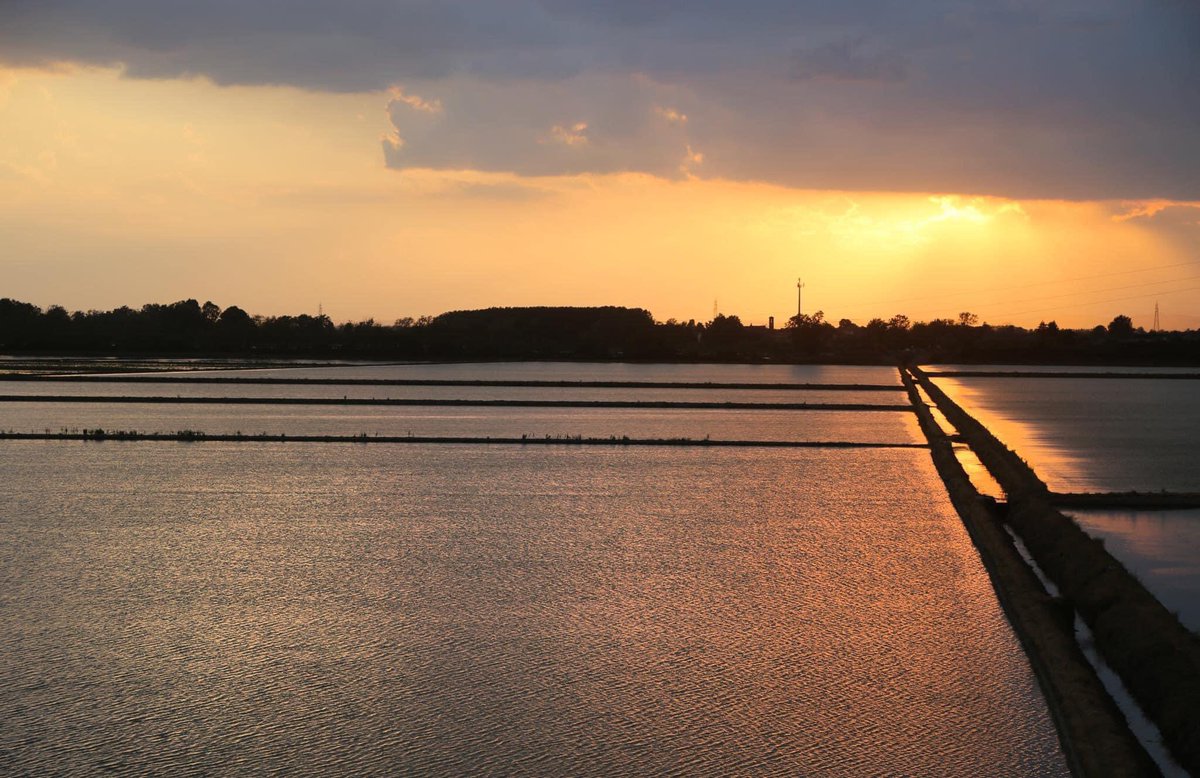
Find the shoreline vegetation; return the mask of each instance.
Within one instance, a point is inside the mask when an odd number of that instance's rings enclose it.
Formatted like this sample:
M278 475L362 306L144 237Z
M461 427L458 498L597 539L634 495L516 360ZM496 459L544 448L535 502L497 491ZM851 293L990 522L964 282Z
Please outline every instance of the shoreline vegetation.
M1078 612L1093 633L1095 645L1107 664L1117 673L1145 713L1157 725L1172 756L1192 774L1200 774L1200 716L1196 716L1200 690L1200 638L1185 628L1099 541L1086 534L1074 521L1056 509L1054 495L1023 460L951 399L919 367L911 367L903 373L924 429L932 415L916 393L914 379L968 444L1009 497L996 513L992 535L1000 531L999 521L1010 526L1025 545L1035 563L1060 589L1057 606L1062 613L1061 629L1069 630L1069 612ZM1070 716L1090 716L1085 709L1072 712L1077 700L1085 700L1083 688L1050 672L1050 690L1063 683L1065 692L1052 706L1063 706L1066 740L1082 737L1071 749L1083 756L1104 746L1089 739L1088 727L1071 728ZM981 554L1010 555L1002 538L996 537L982 541ZM966 507L963 519L978 525L969 504L980 499L968 481L966 486L956 485L954 491L975 493L972 499L958 498ZM1096 775L1127 774L1114 764L1098 763ZM1032 640L1053 639L1036 621L1027 636ZM943 458L941 441L929 438L935 462ZM1040 648L1030 654L1034 664L1055 661L1040 654ZM952 473L955 467L946 462L938 470ZM1002 580L1016 582L1017 575L1001 576ZM1036 601L1027 591L1021 599Z
M118 441L289 443L305 443L462 444L663 447L750 448L818 448L851 449L889 448L898 449L923 449L929 447L923 443L884 442L814 441L732 440L701 438L633 438L626 436L593 437L561 435L507 437L403 436L371 435L364 433L353 435L297 435L257 433L210 434L195 430L182 430L165 433L96 428L53 432L26 432L0 431L0 440L49 441L84 441L95 442Z
M519 307L456 311L415 319L407 316L388 324L369 320L336 324L326 315L253 316L237 306L225 307L193 299L100 311L68 311L60 306L41 307L4 297L0 301L0 352L14 354L134 355L139 354L411 360L606 360L676 362L737 362L895 364L898 358L917 363L1152 364L1200 365L1200 331L1145 331L1124 314L1089 329L1068 329L1046 320L1033 329L982 322L971 312L960 312L957 317L914 322L904 313L860 323L851 320L827 321L821 311L781 320L779 328L744 324L737 315L716 314L709 322L657 320L646 309L611 306L589 307Z

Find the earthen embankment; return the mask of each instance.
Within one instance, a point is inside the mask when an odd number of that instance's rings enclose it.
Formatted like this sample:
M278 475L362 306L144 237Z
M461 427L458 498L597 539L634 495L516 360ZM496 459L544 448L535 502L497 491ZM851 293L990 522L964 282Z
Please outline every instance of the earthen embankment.
M1100 543L1054 507L1051 494L1032 468L943 392L918 368L911 368L913 376L1004 489L1008 497L1007 523L1020 535L1037 565L1055 582L1067 604L1079 612L1093 632L1096 645L1106 662L1116 671L1143 710L1159 728L1172 755L1189 771L1200 776L1200 639L1186 628Z

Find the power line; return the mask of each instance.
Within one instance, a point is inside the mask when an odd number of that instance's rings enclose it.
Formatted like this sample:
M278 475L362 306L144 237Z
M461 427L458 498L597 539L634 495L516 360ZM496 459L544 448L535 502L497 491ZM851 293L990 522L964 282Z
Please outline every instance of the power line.
M1143 299L1163 295L1176 294L1186 292L1200 291L1200 286L1187 288L1168 290L1096 301L1089 301L1046 308L1022 311L1003 315L1009 318L1034 313L1058 310L1065 308L1074 308L1095 305L1101 305L1114 302L1121 302L1136 299Z
M960 296L991 292L997 292L1060 284L1138 273L1146 273L1187 266L1195 267L1197 262L1183 262L1166 265L1133 269L1029 283L1002 287L978 288L953 292L948 292L887 300L866 301L860 305L878 307L900 303L933 299L940 299L950 296Z
M1138 288L1162 284L1200 281L1200 275L1187 277L1119 286L1077 291L1066 293L1019 299L1015 301L1017 304L1068 297L1076 297L1082 295Z

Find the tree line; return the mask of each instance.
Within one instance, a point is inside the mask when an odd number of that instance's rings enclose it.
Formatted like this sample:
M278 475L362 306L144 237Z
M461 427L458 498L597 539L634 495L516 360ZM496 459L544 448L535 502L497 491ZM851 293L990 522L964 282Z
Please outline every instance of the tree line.
M403 318L388 324L369 320L336 324L326 315L252 316L238 306L225 307L192 299L165 304L70 312L59 306L41 307L6 298L0 300L0 351L10 353L278 356L402 359L607 359L679 361L888 362L901 358L948 362L1106 362L1200 364L1200 331L1147 332L1122 315L1090 329L1067 329L1050 320L1032 328L982 323L969 311L952 318L913 322L903 314L859 324L847 319L829 323L821 312L792 317L781 330L745 325L738 316L718 315L708 322L656 321L647 309L618 307L517 307L447 312L435 317Z

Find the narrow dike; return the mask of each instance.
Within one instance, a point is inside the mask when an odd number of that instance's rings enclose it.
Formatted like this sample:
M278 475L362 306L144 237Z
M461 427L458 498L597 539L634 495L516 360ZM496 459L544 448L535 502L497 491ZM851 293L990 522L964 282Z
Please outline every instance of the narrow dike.
M937 424L918 392L912 376L902 368L901 375L919 422L929 444L932 460L991 578L997 597L1030 661L1056 725L1067 761L1074 776L1155 776L1160 772L1129 730L1122 715L1095 674L1074 637L1073 610L1069 604L1049 595L1017 550L1010 535L1003 528L999 509L993 501L982 497L975 488L954 453L950 439Z
M77 395L0 395L0 403L50 403L248 405L349 406L443 407L596 408L623 409L756 410L911 412L911 405L842 403L655 401L492 399L387 398L254 397L234 396L223 397L181 396Z
M1078 611L1093 633L1096 645L1107 664L1115 670L1140 706L1157 725L1171 754L1187 771L1200 776L1200 641L1097 541L1054 507L1054 497L1033 470L985 427L956 404L916 366L903 377L912 397L916 396L914 377L1009 496L1004 520L1018 533L1036 564L1059 588L1065 609ZM1065 745L1081 758L1105 745L1092 738L1076 740L1075 730L1062 730ZM1073 708L1081 691L1069 685L1051 702L1052 707ZM1087 774L1129 774L1105 759L1099 762L1100 772ZM1049 664L1036 647L1030 653L1034 665ZM928 414L928 408L917 407L918 418ZM930 437L936 463L939 448Z
M483 387L530 388L595 388L804 391L861 391L902 392L903 386L890 384L803 383L781 382L700 382L609 380L459 379L411 379L321 378L172 375L76 374L61 375L0 373L0 382L167 384L334 386Z
M109 442L144 441L194 443L210 442L253 443L451 444L471 444L537 446L696 447L713 448L811 448L834 449L918 449L928 447L921 443L899 442L748 440L696 438L633 438L625 436L593 437L562 435L538 437L525 435L520 437L380 435L362 433L355 435L257 434L210 434L193 430L184 430L164 433L97 429L69 432L0 432L0 440Z

